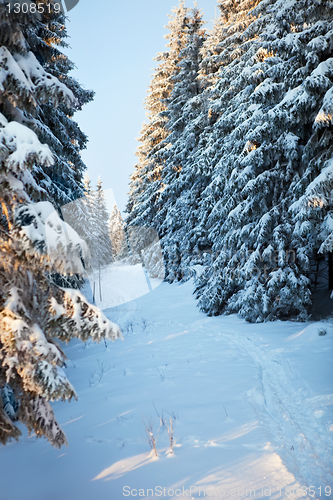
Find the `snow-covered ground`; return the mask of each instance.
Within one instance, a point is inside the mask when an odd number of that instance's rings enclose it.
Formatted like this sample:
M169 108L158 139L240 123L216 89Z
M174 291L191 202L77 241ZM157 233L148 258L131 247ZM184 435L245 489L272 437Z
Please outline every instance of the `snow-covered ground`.
M182 285L162 283L150 293L107 310L107 315L123 327L124 341L97 345L75 341L65 348L69 359L67 372L78 393L78 402L54 404L55 412L67 435L69 446L59 450L52 449L46 441L24 434L20 442L0 448L0 500L118 500L136 497L155 499L196 498L228 499L263 498L332 498L333 416L333 327L331 323L305 323L279 322L254 325L235 317L208 317L198 311L192 294L193 284L189 282ZM151 424L154 430L158 457L150 450L146 429ZM171 454L168 428L171 418L174 425L174 446ZM319 328L327 329L327 335L318 336ZM164 423L159 430L160 416Z
M124 266L116 262L105 267L100 273L97 269L89 275L89 280L90 290L86 290L86 296L92 301L94 296L96 305L103 310L129 302L146 294L161 284L162 280L155 278L149 278L148 274L144 269L141 264L133 265L128 264Z

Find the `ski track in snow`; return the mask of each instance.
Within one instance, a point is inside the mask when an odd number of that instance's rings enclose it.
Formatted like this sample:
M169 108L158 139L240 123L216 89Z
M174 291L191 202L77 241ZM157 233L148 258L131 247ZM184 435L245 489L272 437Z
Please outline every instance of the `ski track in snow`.
M308 486L317 484L319 479L324 484L333 481L332 467L333 447L332 440L328 442L324 426L319 420L324 411L325 404L333 404L333 395L311 398L311 389L288 359L283 359L274 352L266 351L256 343L255 336L249 337L237 332L227 333L223 331L222 335L241 350L250 355L258 366L260 373L261 387L250 390L247 395L260 419L269 430L277 451L287 466L291 469L302 483ZM313 466L308 465L311 459Z
M253 359L259 370L260 386L247 391L246 395L261 423L267 430L275 450L280 456L286 466L302 484L308 487L318 484L332 484L333 480L332 467L333 445L332 440L328 441L325 423L321 423L321 417L325 412L325 406L333 403L333 395L311 397L312 392L310 387L290 361L284 357L285 349L280 349L282 355L273 350L263 348L255 334L247 335L233 329L223 329L222 333L217 325L210 326L209 337L222 337ZM171 321L172 326L180 331L189 326L180 322ZM191 323L191 329L204 329L203 320ZM159 322L154 322L154 329L158 327ZM228 447L228 445L218 445L217 446ZM128 317L134 316L133 311ZM196 447L200 441L196 440Z
M308 487L318 484L333 484L332 466L333 448L333 438L328 441L325 423L321 423L321 417L325 412L325 406L333 404L333 394L326 396L311 397L312 392L310 387L290 361L279 354L274 350L264 349L254 333L250 336L234 329L220 331L219 326L210 326L209 337L223 337L232 345L236 346L242 352L250 356L258 367L260 379L260 387L255 387L247 392L246 396L253 407L262 425L268 430L270 439L274 444L274 449L280 456L286 466L302 484ZM171 321L172 326L179 330L186 328L189 324ZM202 325L206 322L201 320L191 324L191 329L201 329L205 330ZM155 322L154 327L158 328L159 322ZM229 445L216 445L228 448ZM196 440L197 447L200 441ZM284 354L286 350L280 349Z
M318 484L333 484L332 466L333 448L333 440L328 441L325 426L321 421L321 417L325 410L325 406L333 403L333 395L311 397L311 389L307 383L289 360L276 353L276 350L271 351L262 347L258 338L253 334L249 336L233 329L221 331L215 324L210 330L209 337L224 337L230 344L236 346L242 352L250 356L258 367L261 385L247 392L246 396L262 424L269 431L270 440L275 444L275 449L287 467L303 485L308 487ZM179 322L171 321L172 326L179 330L183 330L187 325ZM202 329L203 320L190 324L192 329L196 329L197 323L198 329ZM155 322L154 327L158 328L159 322ZM127 317L134 316L132 311ZM228 445L218 445L217 446L228 447ZM196 440L197 447L200 441Z

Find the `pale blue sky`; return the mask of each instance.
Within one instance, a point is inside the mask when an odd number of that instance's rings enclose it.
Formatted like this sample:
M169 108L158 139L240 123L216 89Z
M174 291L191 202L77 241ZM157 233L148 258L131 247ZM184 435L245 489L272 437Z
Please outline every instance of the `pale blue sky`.
M167 15L178 2L174 0L127 0L117 1L103 0L92 2L80 0L79 4L68 14L69 20L67 27L71 49L65 51L78 68L71 73L86 88L96 91L95 100L74 116L82 129L89 137L88 149L82 155L94 185L99 174L106 189L113 189L114 195L120 210L124 210L127 198L129 177L133 171L136 160L135 151L138 145L136 139L139 135L145 116L143 102L156 63L153 59L157 52L165 50L166 41L162 36L167 32L164 27L168 21ZM203 9L208 28L215 17L217 0L198 0L198 7ZM187 0L186 6L192 7L194 2Z

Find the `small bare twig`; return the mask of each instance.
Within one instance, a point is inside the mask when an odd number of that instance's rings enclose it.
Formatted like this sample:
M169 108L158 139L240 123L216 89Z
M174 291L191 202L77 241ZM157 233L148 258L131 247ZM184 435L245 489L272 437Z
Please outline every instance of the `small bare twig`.
M161 416L157 410L155 405L153 401L153 405L156 413L160 421L160 427L164 429L165 427L166 429L166 422L163 415L163 410L162 408Z
M173 425L174 423L174 419L172 418L169 419L169 424L167 428L169 437L170 445L170 449L173 454L174 435L173 437L174 429Z
M127 419L128 418L122 415L120 415L116 417L116 420L119 422L126 421Z
M175 421L178 417L178 413L174 412L174 411L170 413L171 412L166 411L171 418Z
M89 385L91 387L93 387L100 383L105 373L111 368L108 362L100 362L98 358L97 360L98 368L99 368L99 372L97 374L97 370L94 370L90 372ZM94 378L95 379L98 378L98 380L94 382Z
M156 407L153 401L153 405L156 413L159 418L160 422L160 424L159 428L165 429L166 427L169 436L170 448L170 449L173 454L174 436L174 428L175 422L178 417L178 415L175 411L171 412L166 411L166 412L170 417L168 423L167 421L164 417L163 412L163 408L161 414L160 414L156 408Z
M160 427L158 429L155 435L154 430L154 426L152 421L150 418L147 422L143 419L147 436L149 447L150 445L151 450L154 450L155 456L157 457L156 441L157 437Z
M96 374L96 370L90 372L89 383L89 387L91 387L95 385L93 382L94 379Z
M156 369L160 377L161 381L164 381L165 379L165 375L163 371L164 370L159 370L156 366Z
M98 366L100 371L98 383L100 382L104 374L109 370L110 370L110 366L108 362L101 362L97 359Z

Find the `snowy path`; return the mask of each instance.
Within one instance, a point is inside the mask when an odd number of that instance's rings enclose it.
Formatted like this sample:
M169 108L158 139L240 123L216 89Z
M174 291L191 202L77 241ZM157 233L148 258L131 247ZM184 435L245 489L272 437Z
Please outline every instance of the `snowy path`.
M320 420L326 409L327 404L333 404L333 395L311 398L311 389L288 359L283 356L265 350L255 342L255 336L236 335L234 332L228 335L224 333L226 337L251 356L259 368L260 373L261 387L248 391L248 395L257 411L259 417L269 429L275 441L275 448L283 459L297 475L303 484L310 484L315 485L319 480L324 482L328 477L331 485L333 481L332 459L333 455L333 442L327 440L327 435Z
M150 293L106 311L109 316L123 326L124 340L109 345L74 342L65 347L69 360L67 372L79 395L79 402L55 403L56 414L67 435L69 447L54 451L46 442L24 435L20 443L0 449L1 488L0 500L120 500L134 496L153 499L199 498L228 499L265 498L308 499L332 498L333 378L333 327L329 324L276 323L249 325L235 316L210 318L199 312L192 294L192 284L168 285L163 283ZM162 428L157 432L159 421L156 411L167 421L174 415L174 453L170 455L168 431ZM144 427L150 420L155 430L158 458L151 456ZM328 329L327 336L317 336L320 325Z

